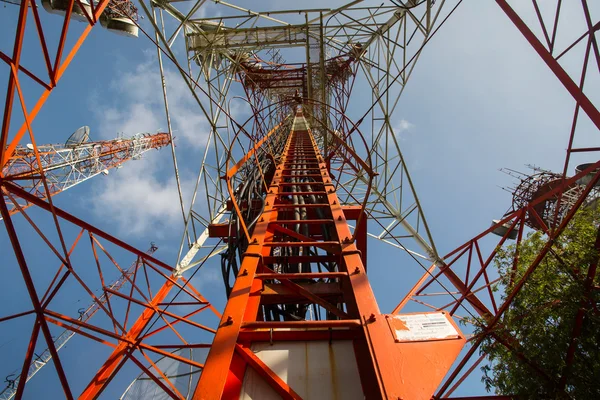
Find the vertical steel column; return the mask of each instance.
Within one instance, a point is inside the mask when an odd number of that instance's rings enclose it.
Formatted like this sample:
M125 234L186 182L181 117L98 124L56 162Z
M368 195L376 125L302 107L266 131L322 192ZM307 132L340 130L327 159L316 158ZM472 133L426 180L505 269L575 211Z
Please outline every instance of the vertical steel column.
M600 130L600 112L593 103L583 92L583 91L573 80L554 57L537 38L533 32L508 3L506 0L496 0L497 3L538 54L559 80L588 116L595 126Z
M323 157L302 112L298 110L294 123L266 197L264 210L251 234L250 243L241 263L240 271L227 304L193 398L198 399L238 398L241 394L246 369L250 365L282 398L299 399L299 395L276 373L251 350L253 343L279 340L308 342L319 341L352 340L356 362L364 395L369 399L389 398L395 400L411 392L411 383L402 380L406 357L395 341L386 317L380 311L367 277L364 263L350 230L344 208L340 203ZM275 305L285 312L287 306L317 305L325 316L309 318L306 312L302 317L287 315L275 318L267 315L265 305ZM283 272L283 265L296 266L298 273ZM348 218L355 218L362 210L348 210ZM317 265L330 265L325 272L312 270Z

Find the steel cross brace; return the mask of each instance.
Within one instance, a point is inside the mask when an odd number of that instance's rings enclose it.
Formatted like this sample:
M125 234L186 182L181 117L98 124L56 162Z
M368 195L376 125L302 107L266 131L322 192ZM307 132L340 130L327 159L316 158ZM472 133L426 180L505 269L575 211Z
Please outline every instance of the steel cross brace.
M265 199L265 207L254 228L235 283L221 320L193 398L197 400L202 399L239 398L243 389L245 371L249 365L278 393L288 390L285 398L298 398L298 388L292 388L252 351L252 343L263 340L265 333L273 340L286 337L306 342L323 340L324 335L332 340L352 340L363 392L368 399L388 398L396 399L406 393L406 384L401 383L402 355L392 337L388 323L378 308L361 256L347 221L360 215L363 209L354 210L351 217L340 203L323 157L301 111L298 113ZM279 282L298 297L304 297L303 303L322 305L331 319L311 320L266 320L262 312L263 294L269 292L269 304L277 303L277 294L266 290L265 281ZM286 260L274 256L271 249L276 248L315 248L326 249L327 253L294 256L301 264L335 259L336 270L319 273L309 272L281 273L271 266ZM311 279L327 279L338 282L341 289L338 312L332 313L329 309L333 304L292 281ZM299 197L315 194L321 213L317 214L314 207L302 207L284 203L283 193ZM302 234L290 228L298 224L304 226L317 224L328 227L331 237L327 238L308 228ZM296 167L311 179L302 183L293 183ZM305 218L299 217L298 208L304 208ZM286 304L282 294L278 304ZM313 166L303 168L299 163Z

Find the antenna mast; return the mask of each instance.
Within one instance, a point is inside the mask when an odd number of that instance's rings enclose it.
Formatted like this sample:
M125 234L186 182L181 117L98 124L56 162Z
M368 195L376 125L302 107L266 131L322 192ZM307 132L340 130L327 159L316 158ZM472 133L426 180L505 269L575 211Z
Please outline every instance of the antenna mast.
M173 398L203 400L241 398L448 399L487 356L475 357L484 339L508 350L531 370L559 381L555 387L568 390L582 324L575 320L561 376L548 375L520 351L520 339L498 329L505 314L579 208L600 188L600 148L588 131L600 129L600 113L591 83L598 82L597 18L586 0L542 8L533 0L529 13L519 0L496 0L498 13L505 14L565 88L575 107L564 166L560 173L537 170L530 178L514 170L508 173L523 180L513 209L480 233L445 255L439 254L404 157L397 127L399 101L424 48L463 0L404 0L370 3L359 1L313 9L292 8L248 9L231 1L213 1L127 0L22 0L15 18L14 49L0 54L0 62L7 63L8 79L0 137L0 214L12 252L1 253L9 259L8 279L28 301L17 302L2 290L1 329L19 328L21 347L3 346L3 352L22 359L20 376L27 376L37 351L47 351L54 369L40 392L35 380L14 382L15 398L36 397L95 399L101 396L116 397L135 376L122 398L148 398L150 394ZM167 133L121 141L36 146L34 121L93 27L98 25L131 38L149 39L157 48L167 121L169 117L167 76L180 75L201 120L208 124L197 176L176 257L172 266L54 205L53 194L171 140ZM398 267L403 281L413 266L421 277L390 313L380 311L371 283L376 275L367 272L367 236L400 250L384 267ZM528 228L543 230L544 246L504 297L496 289L501 281L493 261L510 239L519 247ZM57 299L71 298L76 292L97 300L99 318L73 318ZM54 339L53 334L66 331L79 335L94 361L80 365ZM226 303L222 314L191 283L207 283L217 269L222 276ZM40 66L30 67L21 56L32 43L42 49ZM582 11L578 29L564 29L568 5ZM125 293L105 284L105 276L124 276L130 289ZM121 258L138 260L137 274L129 275L118 265ZM36 208L30 219L15 221L14 214L28 205ZM588 294L578 313L583 315L594 298ZM37 100L21 90L34 86ZM455 227L447 227L443 234L452 236ZM220 264L208 260L220 253ZM477 328L481 334L465 340ZM572 67L581 58L582 69ZM41 8L52 14L40 17Z
M68 140L65 145L54 144L37 146L36 150L30 145L17 147L2 171L4 178L31 194L41 199L45 199L47 195L42 177L46 180L50 195L53 196L102 173L108 175L110 168L120 168L126 161L138 159L146 152L153 149L159 149L169 144L171 140L169 133L158 133L156 134L140 134L128 139L117 139L93 142L73 141ZM14 197L5 194L5 199L10 216L32 205L26 201L13 202ZM42 164L42 172L38 166Z

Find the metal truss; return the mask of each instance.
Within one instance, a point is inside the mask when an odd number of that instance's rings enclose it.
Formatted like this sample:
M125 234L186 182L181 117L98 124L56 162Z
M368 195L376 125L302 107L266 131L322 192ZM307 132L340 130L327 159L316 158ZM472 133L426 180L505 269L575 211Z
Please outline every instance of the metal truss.
M365 275L366 262L357 251L367 242L361 218L370 218L369 235L407 251L422 264L425 259L432 266L393 312L397 314L412 302L429 310L444 311L458 321L478 321L486 334L474 337L448 375L430 379L435 398L448 398L486 357L473 358L485 335L490 335L536 370L537 364L521 355L512 338L497 336L495 329L511 302L551 249L555 240L600 179L600 162L590 163L570 178L568 171L578 156L593 156L600 147L578 144L578 130L584 115L595 129L600 127L597 101L585 84L598 78L600 58L595 34L600 24L585 0L580 3L584 24L580 37L560 39L561 1L550 14L535 0L530 11L516 10L505 0L495 1L574 99L575 107L561 182L544 195L523 204L477 236L442 257L438 255L403 158L394 125L398 101L423 48L456 7L443 1L406 1L370 7L354 2L333 9L253 11L219 0L217 18L204 15L216 10L204 0L184 4L159 0L139 3L140 11L154 28L151 35L138 25L127 3L115 3L114 7L156 45L163 81L166 113L168 117L168 82L164 83L163 60L168 59L189 88L207 124L207 141L191 203L184 214L185 226L178 263L172 267L53 205L50 179L42 172L37 196L8 179L4 170L22 142L30 142L36 155L35 168L43 172L42 147L38 145L31 125L94 25L98 23L108 1L84 5L81 0L69 0L57 44L49 47L35 0L22 1L12 55L0 53L0 59L10 67L0 140L1 190L0 212L16 258L12 269L23 281L32 304L0 314L0 324L25 323L31 331L19 374L27 377L37 349L47 349L64 397L97 398L127 365L132 365L171 398L186 398L217 392L227 386L222 367L250 366L286 399L300 397L247 349L249 341L306 340L274 329L291 326L324 328L318 340L336 340L345 335L380 335L385 316L377 309ZM499 281L491 267L498 246L503 246L515 229L519 245L526 225L534 219L547 236L547 244L506 299L493 292ZM232 289L264 286L269 290L244 298L251 307L269 312L249 319L232 301L222 316L189 282L215 253L234 254L223 264ZM69 349L58 350L53 335L66 329L105 351L95 359L89 381L70 381L63 362ZM160 365L165 358L187 365L195 376L206 366L191 350L208 348L215 343L206 365L217 359L217 367L208 366L198 388L183 386ZM45 70L41 76L21 62L26 24L37 32ZM393 370L393 357L382 342L365 344L362 360L380 360L391 369L365 374L374 381L388 383ZM85 321L69 314L58 299L79 292L99 306L95 318ZM276 166L295 169L282 154L294 158L299 151L313 151L319 168L290 173L289 181L277 178ZM38 279L36 267L28 260L25 236L48 254L47 265L55 261L50 280ZM351 121L352 89L358 80L367 83L372 92L371 106ZM314 215L313 222L335 225L335 241L304 227L312 208L326 207L333 218ZM72 14L81 11L84 22L72 48L66 48ZM289 222L260 221L266 210L284 213L286 208L300 210ZM299 188L309 177L330 186L333 192ZM31 79L42 93L32 99L22 90L21 79ZM326 284L345 283L342 288L320 285L307 289L290 268L306 274L300 278ZM555 216L540 216L538 205L552 198ZM10 211L19 204L36 206L20 213L24 220L16 223ZM286 61L279 52L290 48L302 56L300 62ZM120 267L119 259L137 259L133 276ZM26 379L19 379L14 388L15 398L26 397ZM284 203L272 201L285 186L295 187ZM236 256L260 247L268 253L246 256L237 268ZM568 197L569 207L560 208L561 197L577 184L578 194ZM293 110L301 103L305 122L293 124ZM563 62L581 55L581 70L574 71ZM335 266L331 271L303 272L303 262L319 268ZM572 358L578 330L576 322L566 359ZM125 276L127 281L117 290L110 285L113 276ZM364 391L381 394L385 384L363 387ZM20 127L10 127L18 111L25 121ZM172 48L183 43L185 52L178 56ZM231 327L240 334L234 339L225 333ZM368 284L360 289L352 287L361 278ZM335 324L347 331L329 334ZM566 370L559 382L564 387L569 378ZM500 228L505 228L502 238L491 235ZM250 109L246 121L241 115L243 106ZM327 202L308 201L314 195ZM221 241L236 236L236 244ZM346 222L355 218L355 230ZM297 133L310 126L310 133ZM254 186L246 188L250 176Z
M266 132L278 122L279 115L261 115L259 110L304 86L303 95L314 102L304 111L311 120L317 141L321 142L337 132L350 137L353 129L372 130L368 150L360 156L372 156L377 177L371 191L367 213L374 223L369 225L369 235L408 252L417 259L434 261L439 258L401 151L395 121L398 101L424 46L441 23L455 8L445 7L445 1L406 2L405 6L390 4L367 6L357 2L330 8L307 10L249 10L229 2L220 2L210 8L205 0L185 5L185 11L180 10L177 2L153 1L148 5L141 1L141 9L152 22L161 60L166 56L174 63L197 101L210 129L207 148L203 158L193 199L185 220L187 227L180 258L180 269L185 270L209 248L204 232L208 225L221 220L227 196L220 178L224 172L223 158L233 126L228 125L229 117L236 118L239 108L249 106L255 120L251 135ZM351 91L356 80L367 82L373 94L372 105L358 121L357 125L342 117L349 109ZM356 204L366 186L365 175L339 172L337 179L341 202L350 205ZM284 62L277 49L295 49L306 62L295 64L289 60ZM233 95L228 96L231 85L235 80L242 81L247 104ZM177 58L171 48L179 42L185 45L187 59ZM265 87L265 82L285 82L285 87ZM344 163L336 154L332 154L332 165Z
M419 397L435 388L445 373L442 358L458 354L464 342L462 336L454 338L448 347L434 349L424 342L419 357L406 357L404 352L418 350L412 345L398 345L390 335L390 322L379 310L367 277L363 252L366 248L366 207L369 189L360 205L347 206L340 202L335 189L335 179L328 173L327 160L322 154L301 107L296 113L293 124L283 132L276 129L254 145L238 163L228 163L225 179L229 187L234 217L243 231L245 249L230 296L193 398L228 398L240 393L258 396L266 392L257 390L245 380L250 368L267 382L282 398L299 399L310 395L306 384L292 389L256 352L256 346L265 341L267 333L278 340L296 341L307 348L320 343L329 335L329 346L347 346L346 351L355 352L362 388L357 388L368 398ZM276 162L273 169L256 168L264 172L266 197L263 206L256 206L257 215L246 215L242 202L247 201L243 191L233 191L236 174L245 175L244 171L260 164L260 151L270 151ZM407 365L417 365L423 359L431 359L433 349L436 353L437 365L418 386L399 383L398 376L403 375L409 383ZM348 158L359 164L369 179L367 187L371 186L374 175L369 159ZM269 139L278 136L285 137L285 147L268 146ZM340 137L332 141L355 153ZM347 219L355 219L357 228L352 234ZM223 231L228 241L235 241L230 228ZM229 154L239 144L234 139ZM329 374L337 373L333 364Z
M18 313L1 317L0 322L5 323L14 319L33 316L34 320L29 347L24 358L21 376L27 376L34 359L34 352L41 336L45 342L66 398L73 398L72 382L67 379L61 358L69 355L66 349L60 357L53 336L53 328L66 329L103 346L108 350L106 361L98 366L98 371L83 388L80 398L94 398L102 392L127 361L137 365L161 387L182 397L180 392L154 363L159 358L168 357L200 369L204 366L198 361L172 350L208 347L209 343L199 342L197 328L209 334L215 331L199 322L198 318L206 318L202 311L208 310L215 315L220 315L185 278L177 276L175 269L147 254L138 250L10 183L5 183L2 188L4 196L23 198L41 209L51 213L56 220L60 245L54 246L40 227L23 211L27 221L49 248L60 264L53 270L53 277L45 287L35 282L16 234L12 219L4 202L0 208L32 304L32 308ZM101 310L105 318L84 319L71 317L54 302L64 293L70 296L79 293L87 295ZM121 268L113 255L112 251L125 252L137 257L137 268L132 275ZM120 291L103 282L111 275L123 276L127 282L119 285ZM78 232L68 250L64 233L72 225ZM23 396L26 380L20 379L16 388L15 399ZM94 289L99 281L102 286L102 296L96 295ZM89 249L82 249L85 242L81 238L89 239ZM91 274L89 268L83 268L92 265L96 271Z
M14 377L31 377L43 365L53 365L51 372L65 398L72 398L77 391L84 397L102 392L119 369L126 363L134 364L168 390L180 393L172 382L159 380L163 373L155 364L156 360L167 358L183 362L197 370L203 366L191 353L182 354L179 343L190 349L207 348L196 328L206 332L208 343L213 330L198 322L206 309L214 316L220 315L188 281L174 273L174 268L56 207L51 200L59 184L62 189L151 149L170 144L170 134L161 134L127 140L90 143L67 149L61 146L39 146L32 128L33 122L93 27L99 22L108 1L89 3L73 0L65 2L60 35L53 44L38 11L40 3L24 0L20 5L12 56L1 52L0 59L9 66L8 82L0 138L0 189L2 193L0 212L9 242L14 250L14 261L6 270L13 280L18 277L30 302L4 303L0 319L3 329L17 325L27 345L16 364L17 370L7 378L8 387L2 394L19 400L27 395L28 380ZM73 349L65 348L63 344L74 336L87 341L87 350L97 347L98 355L114 356L102 365L90 360L83 368L90 368L89 382L71 380L67 360L73 358ZM25 40L25 31L36 34L44 63L42 70L20 63L25 47L36 43ZM94 304L81 315L73 316L73 310L62 301L71 296L86 298ZM35 244L35 254L44 261L41 267L26 254L28 244ZM136 259L133 275L119 265L121 256L126 260ZM31 80L38 91L26 90L22 80ZM193 326L194 338L185 340L186 330ZM10 122L23 119L23 125L14 127ZM84 22L73 29L72 18ZM41 277L47 272L51 273L49 280ZM129 6L129 2L118 2L120 6ZM130 27L134 20L123 22ZM108 283L120 276L116 284ZM26 150L19 145L29 143Z
M171 141L170 136L164 132L157 134L142 134L130 139L116 139L108 141L88 142L74 146L66 145L43 145L37 146L37 151L32 147L18 146L10 157L2 172L3 178L14 183L35 196L41 198L46 198L43 175L51 197L74 186L102 173L106 175L111 168L118 168L125 162L132 159L138 159L147 151L167 146ZM29 203L22 201L10 202L6 198L10 215L14 214L28 207Z
M81 308L78 312L80 313L78 320L85 323L99 311L106 307L114 291L119 291L128 283L143 265L140 260L136 260L130 267L125 270L121 276L107 287L110 291L100 296L86 308ZM33 378L40 370L51 362L52 356L50 350L46 349L36 356L29 368L25 377L26 382ZM17 375L9 379L9 384L0 394L0 399L5 400L9 400L15 397L21 376ZM63 348L75 335L75 331L66 328L63 332L54 339L53 344L57 352ZM145 253L151 256L158 248L152 243L150 249Z
M394 310L396 314L412 304L411 309L445 310L466 325L478 324L482 333L470 339L471 345L439 388L435 398L446 398L456 391L482 362L487 362L485 352L475 357L480 344L487 338L497 345L505 347L533 373L538 374L564 392L569 380L569 367L573 361L584 312L582 305L573 322L572 335L564 356L565 366L560 376L550 376L533 360L524 356L519 339L507 335L501 328L502 316L521 289L546 257L557 257L555 241L580 207L596 202L600 162L589 162L590 157L597 157L600 147L583 145L583 130L593 129L595 139L600 127L600 114L598 110L598 101L584 83L596 81L600 73L600 57L596 36L600 21L600 15L593 15L586 0L570 9L571 15L577 15L584 23L581 34L576 36L559 28L565 21L561 12L567 5L560 1L549 4L534 0L528 7L503 0L495 1L576 102L567 143L567 150L562 174L543 172L522 178L514 193L513 210L484 231L447 254L438 265L432 265ZM520 245L526 226L544 232L545 246L521 276L512 280L513 290L502 297L502 283L493 263L499 249L511 239L515 239L514 269L517 265ZM592 282L597 275L597 267L594 263L589 268L586 282ZM585 295L590 300L593 292L587 283ZM575 175L569 175L569 169L575 170ZM512 398L512 396L498 396L498 398Z
M519 350L518 342L515 338L498 336L498 329L501 325L502 316L528 279L545 257L553 257L556 253L555 242L575 213L589 198L590 193L594 191L600 176L596 176L585 186L580 187L577 198L552 229L548 228L544 222L543 205L549 201L555 200L557 196L575 185L577 181L590 174L600 167L599 161L578 174L564 181L564 186L557 186L543 195L533 200L523 207L510 213L489 228L444 256L442 267L432 265L392 313L399 313L410 303L417 305L417 309L422 308L438 311L444 310L466 325L482 324L484 333L472 338L471 346L438 390L437 396L444 398L451 395L467 377L485 358L485 353L476 360L472 359L483 340L490 335L498 344L506 347L539 373L544 373L534 360L526 359ZM518 260L518 251L526 224L531 226L531 221L535 221L536 228L542 227L546 235L544 248L514 284L511 293L503 296L501 279L493 266L498 250L508 243L511 232L516 232L515 245L517 249L513 265L515 271ZM467 365L471 367L459 378L460 373ZM498 235L498 228L502 228L503 235Z

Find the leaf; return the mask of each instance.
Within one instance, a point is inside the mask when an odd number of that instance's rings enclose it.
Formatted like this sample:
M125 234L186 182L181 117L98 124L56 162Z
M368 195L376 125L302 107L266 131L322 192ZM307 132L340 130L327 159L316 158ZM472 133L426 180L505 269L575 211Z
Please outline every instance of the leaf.
M500 394L514 394L530 398L563 398L558 389L558 383L563 373L567 371L567 383L565 391L573 399L587 399L600 398L600 353L597 348L600 341L600 294L598 290L586 291L585 278L591 265L599 260L595 243L600 223L600 214L597 209L582 209L575 215L559 238L555 240L551 251L533 272L506 311L501 320L501 326L494 332L513 348L509 349L487 335L482 342L480 351L487 354L488 363L480 368L483 373L482 381L488 391L494 390ZM514 244L498 249L494 262L501 277L501 284L493 289L502 291L504 300L512 291L515 283L519 281L549 239L539 231L529 232L518 248ZM566 370L566 354L571 343L576 316L580 308L584 314L580 337L574 342L575 353L571 367ZM515 275L510 285L514 260L518 254L518 261ZM475 334L482 334L485 324L476 324ZM594 283L598 286L599 279L597 273L594 277Z

